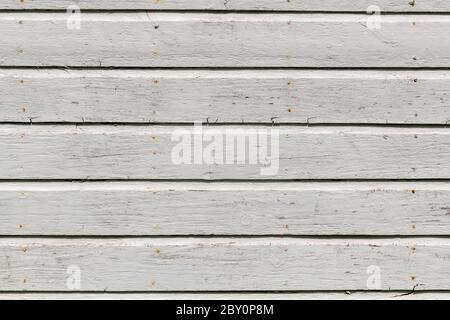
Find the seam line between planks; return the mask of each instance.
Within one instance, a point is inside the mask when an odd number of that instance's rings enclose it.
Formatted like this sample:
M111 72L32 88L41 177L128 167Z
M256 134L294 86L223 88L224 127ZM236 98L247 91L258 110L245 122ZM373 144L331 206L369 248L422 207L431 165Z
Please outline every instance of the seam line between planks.
M246 234L240 235L198 235L194 234L182 235L178 234L168 235L87 235L27 235L0 235L0 240L75 240L150 240L157 240L161 239L168 240L172 239L181 240L185 239L188 240L246 240L257 239L262 240L266 239L271 240L277 239L282 240L346 240L350 241L365 240L424 240L446 240L450 239L450 235L378 235L304 235L281 234L253 235Z
M449 123L444 124L424 123L418 124L414 123L410 124L398 123L325 123L312 123L272 122L274 123L266 122L211 122L205 121L201 123L206 127L215 127L238 126L242 127L249 126L272 127L297 127L301 128L318 127L365 127L369 128L373 127L380 128L397 128L401 129L405 128L412 129L416 128L445 129L449 128ZM20 127L25 126L48 126L52 127L57 126L63 126L86 127L97 126L124 127L128 126L133 127L169 127L192 126L196 123L194 122L126 122L34 122L32 118L29 122L0 122L0 126L16 126Z
M313 15L317 14L342 15L352 15L356 14L367 15L372 15L372 14L362 10L344 10L340 11L320 10L274 10L268 9L264 10L228 9L152 9L85 9L81 8L81 12L90 13L170 13L187 14L194 13L215 14L219 15L234 14L239 14L284 15L295 14L304 15L309 14ZM409 10L397 11L388 10L379 12L382 15L450 15L450 10L444 11L419 11ZM22 9L0 9L0 14L3 13L67 13L67 10L61 9Z
M323 294L332 293L339 293L351 295L361 293L393 293L391 294L411 293L411 290L357 290L353 291L337 290L291 290L281 291L277 290L273 291L269 290L253 291L252 290L248 291L195 291L190 290L182 291L105 291L100 291L0 291L0 294L38 294L36 295L45 294L69 294L73 295L80 294L97 294L101 295L116 294L140 294L144 293L153 294L222 294L263 294L267 293L272 294L299 294L303 293L307 294L312 293L325 293ZM450 293L450 290L417 290L412 293L414 294L443 293Z
M228 290L220 291L194 291L190 290L182 291L114 291L44 291L5 291L1 290L0 294L50 294L54 293L73 294L78 294L82 293L87 294L91 293L94 294L121 294L125 293L134 294L140 294L144 293L153 294L206 294L204 293L213 294L239 294L243 293L248 294L271 293L289 294L308 293L339 293L348 294L349 291L351 294L366 293L408 293L412 291L408 290L356 290L352 291L340 290L288 290L284 291L276 290L263 290L257 291L253 290L245 291ZM438 293L450 293L450 290L416 290L415 294Z
M267 70L270 71L351 71L430 71L449 71L450 67L369 67L286 67L274 66L254 67L250 66L246 67L197 67L193 66L189 67L168 67L136 66L60 66L56 65L40 66L32 65L28 66L14 65L0 65L0 71L5 70L17 69L18 70L37 70L42 71L61 70L70 72L71 70L84 71L93 70L98 71L111 70L134 71L138 70L147 71L163 71L167 70L184 71L249 71Z
M131 182L183 182L206 183L251 183L258 183L262 184L267 183L295 183L299 182L312 183L328 183L363 182L403 182L407 183L418 182L450 182L450 178L439 178L407 179L385 179L381 178L377 179L118 179L114 178L108 179L82 179L78 178L70 179L29 179L25 178L21 179L4 179L0 178L0 183L46 183L69 182L79 183L102 182L120 182L124 183Z

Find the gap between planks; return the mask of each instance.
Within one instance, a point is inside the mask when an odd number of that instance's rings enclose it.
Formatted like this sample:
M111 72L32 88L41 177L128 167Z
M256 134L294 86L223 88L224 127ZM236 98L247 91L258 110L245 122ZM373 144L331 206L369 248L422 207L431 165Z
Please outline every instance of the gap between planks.
M271 123L267 122L206 122L201 122L204 129L218 128L223 127L233 127L234 129L250 127L271 128L301 128L329 127L342 128L349 128L347 127L357 128L361 127L370 128L424 129L449 129L450 123L442 124L427 123L415 124L416 123L408 124L388 123L384 124L380 123L325 123L275 122ZM115 127L138 127L150 129L156 127L181 127L188 128L193 126L196 122L120 122L35 122L31 120L27 122L10 122L8 121L0 122L0 131L2 126L10 128L14 126L20 127L35 127L52 126L81 128L86 127L106 127L110 126Z
M264 292L202 292L148 292L144 293L140 292L110 292L106 293L92 292L28 292L19 291L17 292L0 292L0 300L39 300L43 299L60 300L114 300L118 299L131 300L316 300L320 299L353 300L364 300L368 299L383 300L387 299L402 300L446 300L450 299L450 291L378 291L374 292L366 291L310 291L288 292L274 292L270 291Z
M236 1L226 0L189 0L157 1L133 0L129 1L121 0L110 1L94 0L89 1L79 0L74 1L62 0L52 0L40 1L28 0L20 3L16 0L4 0L0 7L4 10L16 10L45 9L59 10L64 9L75 2L83 9L96 10L127 10L131 9L156 10L160 11L169 10L184 10L217 11L221 12L232 11L246 11L250 10L254 11L277 12L312 12L316 11L325 12L352 12L367 11L367 7L374 4L368 0L360 0L356 1L346 0L341 1L333 0L318 1L310 0L296 1L274 0L261 0L257 1L241 0ZM443 1L435 0L419 1L415 2L388 0L379 0L376 4L386 12L404 13L413 12L445 12L449 10L450 6Z
M283 15L290 15L294 14L299 15L321 15L325 14L330 15L371 15L373 14L363 10L344 10L340 11L320 10L282 10L257 10L235 9L184 9L129 9L85 9L81 8L81 13L98 14L118 14L141 13L150 13L193 14L209 14L214 15L243 14L266 15L270 14ZM380 15L385 16L421 15L450 15L450 10L440 11L392 11L386 10L379 13ZM0 9L0 14L33 13L66 14L67 14L67 10L63 9Z
M222 71L226 72L237 71L277 71L281 72L296 71L343 71L368 72L372 71L385 72L423 72L440 71L445 72L450 70L450 67L442 66L438 67L422 66L408 67L410 66L400 67L391 67L387 66L379 67L372 67L358 66L354 67L348 66L337 67L329 66L318 67L314 66L303 67L299 66L88 66L90 65L80 66L75 65L69 66L47 65L0 65L0 72L11 70L14 72L19 71L63 71L67 73L75 71L128 71L139 72L171 71L175 72L186 71Z

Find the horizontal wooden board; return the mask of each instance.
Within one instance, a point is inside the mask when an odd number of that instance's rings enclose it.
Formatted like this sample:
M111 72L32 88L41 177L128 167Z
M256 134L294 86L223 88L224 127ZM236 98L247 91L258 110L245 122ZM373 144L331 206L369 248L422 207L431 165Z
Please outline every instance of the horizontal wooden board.
M317 70L313 71L277 70L234 70L224 71L202 70L56 70L0 69L0 90L9 94L2 96L2 107L0 111L0 122L115 122L152 123L183 123L198 121L218 123L353 123L446 124L450 120L448 94L450 83L450 73L446 71L383 71Z
M369 6L378 6L382 11L405 12L415 12L419 11L434 12L441 12L450 11L450 6L448 2L440 0L421 0L417 1L399 0L326 0L319 1L315 0L290 1L282 0L260 0L256 1L252 0L25 0L21 1L15 0L1 0L0 9L65 9L71 5L77 5L83 9L123 9L174 10L258 10L305 11L366 11Z
M448 266L450 243L449 239L412 239L344 240L280 239L271 238L257 239L182 239L46 239L0 239L0 291L72 291L78 275L82 276L77 291L235 291L350 290L366 290L372 288L380 288L384 290L447 290L450 285L450 270Z
M0 235L14 235L88 236L101 235L116 236L131 235L135 236L204 235L445 235L450 235L450 183L431 183L418 182L398 183L391 182L375 183L299 183L230 183L158 182L91 182L87 183L0 183Z
M19 293L0 293L0 300L229 300L233 301L246 300L256 300L260 301L269 300L450 300L450 292L410 292L402 291L376 292L362 291L360 292L319 292L287 293Z
M450 130L446 128L347 127L322 127L256 126L238 127L229 126L203 127L203 137L212 136L218 151L218 156L222 152L221 162L215 162L211 158L211 142L200 142L201 134L194 131L194 126L104 126L1 125L0 130L0 179L227 179L445 179L450 177ZM246 138L245 144L231 143L236 135L240 137L255 137L255 132L262 132L257 143ZM192 153L183 162L179 155L183 147L185 154ZM260 153L255 162L250 162L249 153ZM236 145L242 146L245 152L236 153ZM268 152L264 152L264 144L268 144ZM185 148L178 140L185 139ZM221 140L231 142L227 146ZM225 158L231 160L226 165ZM273 147L269 146L272 139Z
M85 13L81 15L80 29L68 29L68 25L73 26L73 18L64 13L0 13L0 36L2 43L0 50L0 66L26 66L131 67L358 67L450 67L449 47L450 15L394 15L382 16L380 29L373 28L373 16L358 14L235 14L171 13L139 13Z

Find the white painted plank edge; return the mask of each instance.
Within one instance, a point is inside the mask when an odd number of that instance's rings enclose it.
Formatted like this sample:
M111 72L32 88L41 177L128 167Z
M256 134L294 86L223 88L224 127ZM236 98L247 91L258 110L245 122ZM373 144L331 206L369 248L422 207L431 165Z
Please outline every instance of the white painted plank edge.
M450 11L450 6L448 2L440 0L423 0L417 1L401 0L324 0L320 1L314 0L290 1L282 0L171 0L56 0L26 0L22 1L14 0L1 0L0 9L65 9L71 5L77 5L83 9L135 9L158 10L266 10L270 11L274 10L287 11L366 11L369 6L378 6L382 11L405 12L423 11L430 12L439 12Z
M450 15L402 15L381 16L381 28L369 28L367 24L374 17L361 14L236 14L166 13L85 13L81 15L80 29L68 29L73 17L63 13L0 13L0 36L2 43L0 50L0 66L63 66L96 67L120 66L127 67L349 67L450 67L449 47Z
M198 239L192 238L160 239L14 239L2 238L0 242L0 291L70 291L73 277L81 275L78 291L233 291L348 290L368 290L367 284L374 271L379 273L381 281L376 287L383 290L446 290L450 287L450 271L449 267L450 240L421 238L409 239L282 239L272 238L252 239L232 238Z
M384 71L316 70L312 71L278 70L234 70L224 71L202 70L46 70L0 69L0 91L9 93L2 97L2 107L0 111L0 122L84 122L185 123L194 121L232 123L352 123L447 124L450 118L449 112L448 89L450 85L450 73L446 71Z
M444 292L416 292L409 294L409 292L394 292L354 292L344 293L334 292L286 293L261 293L193 293L112 293L36 293L0 293L0 300L229 300L233 301L246 300L264 301L265 300L450 300L450 293Z
M0 235L95 236L99 235L116 236L221 235L433 235L450 235L450 183L404 182L289 183L229 183L161 182L100 182L78 183L54 182L48 183L0 183Z
M203 136L213 135L217 150L223 149L223 154L231 159L234 164L211 164L202 158L202 153L209 155L212 142L204 142L201 151L192 153L185 163L177 164L180 148L179 137L190 137L190 143L185 139L187 148L202 147L202 143L194 139L194 126L101 126L1 125L0 130L0 179L203 179L207 180L222 179L446 179L450 177L450 130L445 128L345 127L255 127L211 126L203 129ZM256 129L263 130L258 142L251 147L248 141L244 147L247 156L238 163L235 150L219 141L231 141L232 135L245 136L254 135ZM275 145L264 153L263 143L270 140L279 143L279 151ZM248 156L249 151L260 152L257 162L250 163Z

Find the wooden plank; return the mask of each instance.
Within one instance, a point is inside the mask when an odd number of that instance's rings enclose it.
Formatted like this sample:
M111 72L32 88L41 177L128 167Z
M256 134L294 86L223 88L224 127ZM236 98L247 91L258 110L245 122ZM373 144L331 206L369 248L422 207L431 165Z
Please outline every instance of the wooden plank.
M23 125L19 126L1 125L0 130L0 179L237 179L444 179L450 177L450 130L446 128L345 127L316 126L312 127L254 127L213 126L201 128L177 126L79 126ZM201 138L207 139L209 135L212 140L202 143ZM238 142L233 138L237 136L246 140ZM217 159L212 151L214 146L217 151ZM258 134L258 142L254 139Z
M397 292L393 291L385 292L360 292L321 292L299 293L18 293L0 293L0 300L229 300L233 301L246 300L256 300L260 301L269 300L450 300L450 293L446 292L416 292L412 293L403 291Z
M142 67L369 67L379 68L388 67L450 67L450 57L448 53L450 47L450 15L382 15L380 29L371 28L374 17L361 14L250 14L148 13L85 13L81 15L81 29L67 29L73 21L66 13L0 13L0 36L2 43L0 50L0 66L15 66Z
M22 1L12 0L1 0L0 9L65 9L71 5L77 5L84 9L124 9L173 10L266 10L270 11L274 10L287 11L366 11L369 6L379 6L383 11L396 12L443 12L450 11L450 6L447 1L437 0L403 1L395 0L325 0L320 1L312 0L293 1L279 0L172 0L55 0L26 0Z
M85 291L155 291L259 291L326 290L367 290L371 288L386 290L446 290L450 287L450 270L447 265L450 252L450 239L340 239L279 239L273 238L251 239L221 238L209 239L57 239L12 239L2 238L0 242L0 291L70 291L75 289Z
M2 97L2 107L0 111L0 121L11 122L79 122L190 123L195 121L229 123L354 123L445 124L449 121L447 92L450 85L450 73L446 71L384 71L316 70L312 71L278 70L234 70L224 71L202 70L54 70L42 70L0 69L0 91L10 93Z
M0 235L25 236L45 235L54 236L113 236L224 235L410 235L448 235L450 223L450 184L437 182L433 183L418 182L336 183L229 183L159 182L113 182L61 183L0 183Z

